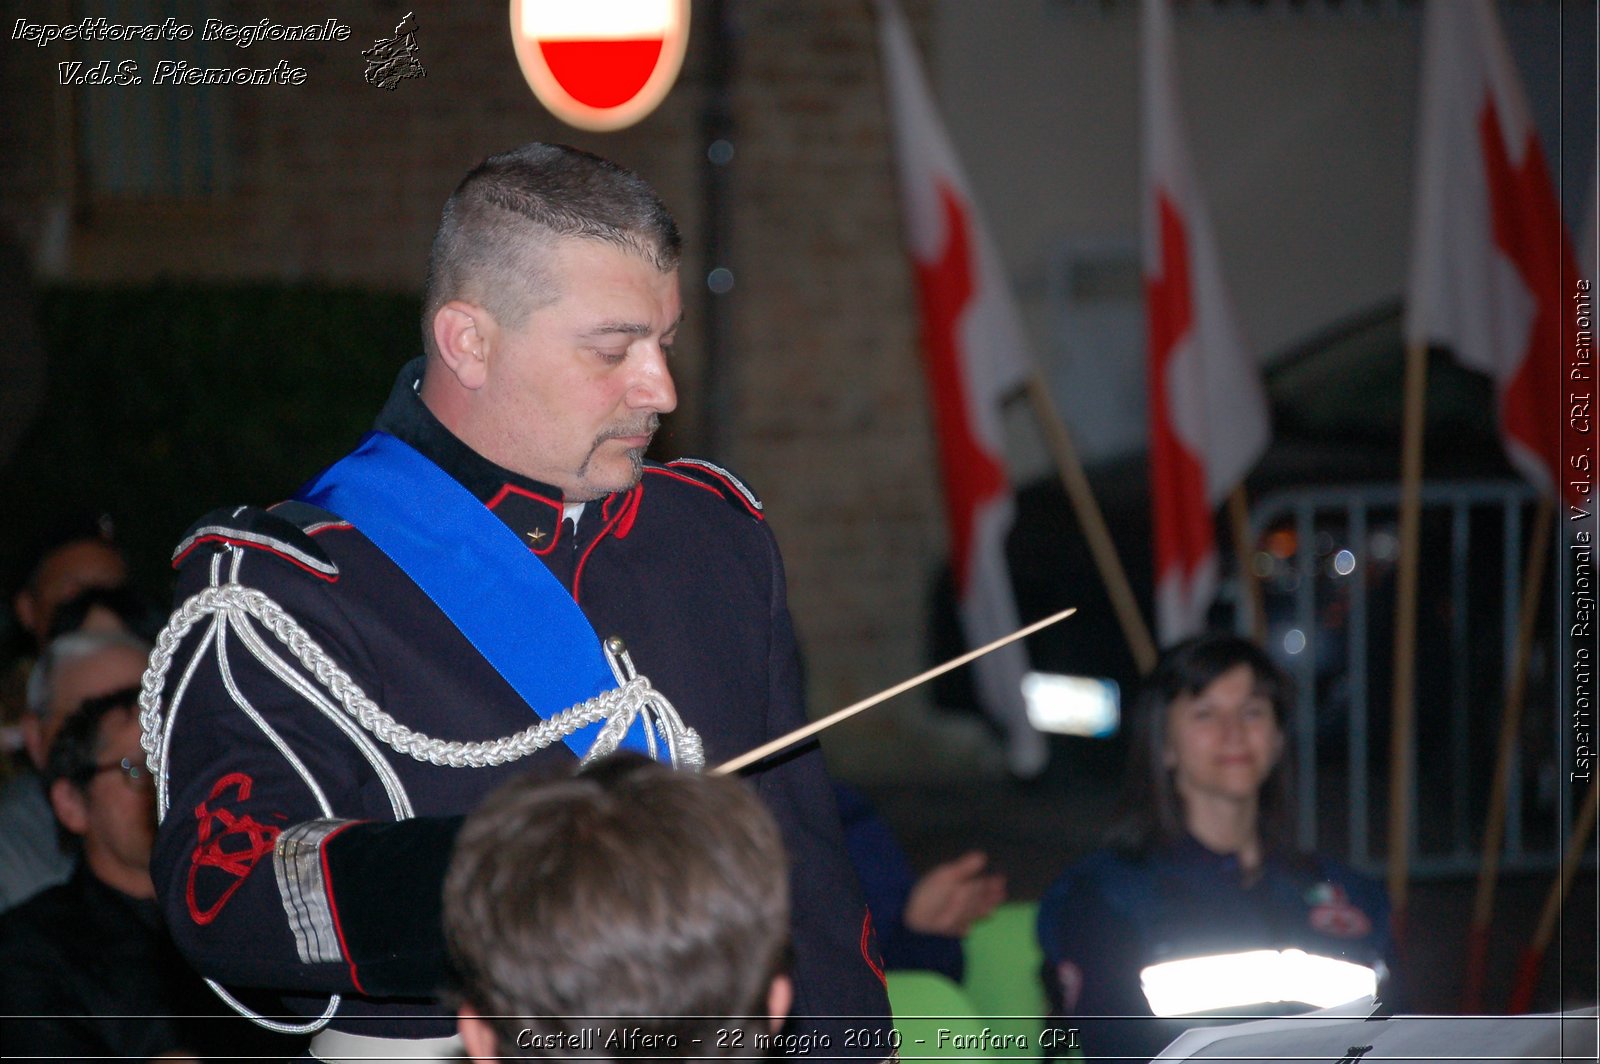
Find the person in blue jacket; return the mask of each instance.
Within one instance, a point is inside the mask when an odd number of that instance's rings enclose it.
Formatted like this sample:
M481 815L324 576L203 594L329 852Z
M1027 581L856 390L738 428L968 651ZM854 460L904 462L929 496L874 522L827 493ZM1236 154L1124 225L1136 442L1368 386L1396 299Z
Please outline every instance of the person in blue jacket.
M1089 1058L1147 1059L1206 1017L1239 1017L1307 1011L1375 993L1389 966L1388 903L1382 887L1331 859L1295 851L1292 839L1290 763L1284 755L1293 696L1288 679L1255 644L1230 635L1209 634L1178 644L1165 654L1135 699L1130 728L1130 763L1124 793L1104 847L1072 865L1052 884L1041 903L1038 926L1047 992L1061 1023L1053 1039L1058 1049L1078 1046Z
M884 969L932 971L960 984L966 971L962 941L976 921L984 918L1007 899L1006 877L993 870L987 853L973 849L918 876L909 857L886 822L863 793L835 779L833 787L843 828L845 845L870 912Z

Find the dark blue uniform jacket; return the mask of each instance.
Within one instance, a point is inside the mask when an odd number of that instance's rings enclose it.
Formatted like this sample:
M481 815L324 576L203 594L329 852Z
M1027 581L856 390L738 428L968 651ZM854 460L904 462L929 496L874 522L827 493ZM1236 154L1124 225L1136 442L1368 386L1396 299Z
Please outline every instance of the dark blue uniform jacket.
M419 1037L451 1033L454 1025L434 1000L444 969L438 892L460 817L512 774L571 765L573 754L561 743L516 763L490 768L439 768L381 747L381 765L358 748L376 741L348 724L293 652L262 625L206 620L192 626L173 659L165 693L175 717L170 748L170 807L159 833L153 873L177 942L201 971L232 987L272 989L299 1015L316 1015L330 993L345 995L334 1027L375 1035ZM421 360L406 367L376 424L439 463L521 536L573 595L601 638L621 636L636 666L700 734L711 766L805 723L796 650L779 551L753 494L713 466L649 464L639 486L586 505L575 529L563 521L560 491L504 471L473 452L440 425L415 394ZM178 551L179 603L212 584L233 580L266 593L290 615L371 700L408 728L443 739L481 741L507 736L534 723L530 710L411 581L352 526L302 503L217 512L197 524ZM820 754L813 744L748 773L779 822L792 858L795 1031L823 1030L839 1053L851 1023L808 1018L861 1016L886 1029L887 1002ZM395 778L409 797L416 818L396 823Z
M1109 850L1097 851L1067 869L1046 891L1038 916L1039 941L1045 957L1047 992L1068 1026L1080 1028L1078 1040L1089 1059L1120 1056L1147 1060L1197 1021L1190 1019L1156 1020L1141 988L1140 971L1165 960L1266 949L1299 949L1368 966L1387 968L1390 951L1388 902L1381 886L1337 862L1313 855L1266 856L1259 878L1245 886L1237 856L1216 854L1188 835L1141 858Z
M891 829L864 794L842 783L835 783L835 795L843 825L845 845L873 918L873 924L886 970L930 970L959 983L964 973L964 958L961 939L915 931L904 924L904 910L918 879L909 858Z

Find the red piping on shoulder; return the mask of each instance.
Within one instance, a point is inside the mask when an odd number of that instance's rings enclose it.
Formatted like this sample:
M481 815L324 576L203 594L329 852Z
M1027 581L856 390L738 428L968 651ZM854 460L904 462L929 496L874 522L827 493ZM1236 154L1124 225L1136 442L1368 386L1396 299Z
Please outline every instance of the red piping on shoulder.
M185 558L202 543L211 542L259 550L276 556L292 564L315 577L329 583L338 582L339 577L321 572L304 564L293 556L258 543L251 542L220 535L207 535L196 539L187 549L173 559L172 565L174 569L180 568Z
M715 470L699 466L694 467L704 470L728 486L726 492L720 490L704 481L676 471L669 467L647 467L647 472L661 474L702 489L720 497L733 496L754 519L765 521L765 516L762 511L751 506L744 493L726 476Z
M647 467L646 472L667 476L671 478L696 487L720 497L722 493L712 486L700 480L677 472L665 467L653 467Z
M765 520L764 513L759 509L752 506L746 494L746 490L732 480L730 476L718 469L696 464L695 468L702 469L713 476L726 485L728 490L750 514L758 520Z

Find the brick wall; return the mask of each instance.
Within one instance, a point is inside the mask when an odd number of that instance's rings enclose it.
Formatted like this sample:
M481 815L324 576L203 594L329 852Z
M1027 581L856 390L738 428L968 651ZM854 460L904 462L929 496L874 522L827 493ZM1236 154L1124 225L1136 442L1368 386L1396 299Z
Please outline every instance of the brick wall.
M859 0L827 0L821 3L735 5L741 30L736 120L740 130L734 228L739 280L734 346L740 407L733 459L766 496L790 566L792 601L812 667L813 708L838 707L920 669L927 581L943 545L931 454L926 398L916 351L915 315L900 226L870 6ZM851 736L864 740L889 737L906 715L899 707L863 717Z

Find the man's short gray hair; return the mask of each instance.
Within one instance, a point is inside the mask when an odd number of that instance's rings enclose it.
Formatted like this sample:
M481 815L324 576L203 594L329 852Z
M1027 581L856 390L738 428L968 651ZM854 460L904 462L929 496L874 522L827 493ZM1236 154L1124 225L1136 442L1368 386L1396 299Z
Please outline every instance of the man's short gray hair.
M148 658L153 647L142 639L124 632L85 632L79 631L61 635L47 645L29 675L26 693L27 706L32 713L42 719L50 715L54 698L57 677L61 668L110 648L118 647L130 649Z
M501 326L519 330L531 311L560 297L544 264L552 248L565 239L595 240L641 257L664 274L678 268L682 239L670 213L651 186L635 173L589 152L563 145L533 143L486 159L467 174L446 203L431 247L422 320L423 344L428 355L438 355L432 324L442 306L461 298L486 308Z

